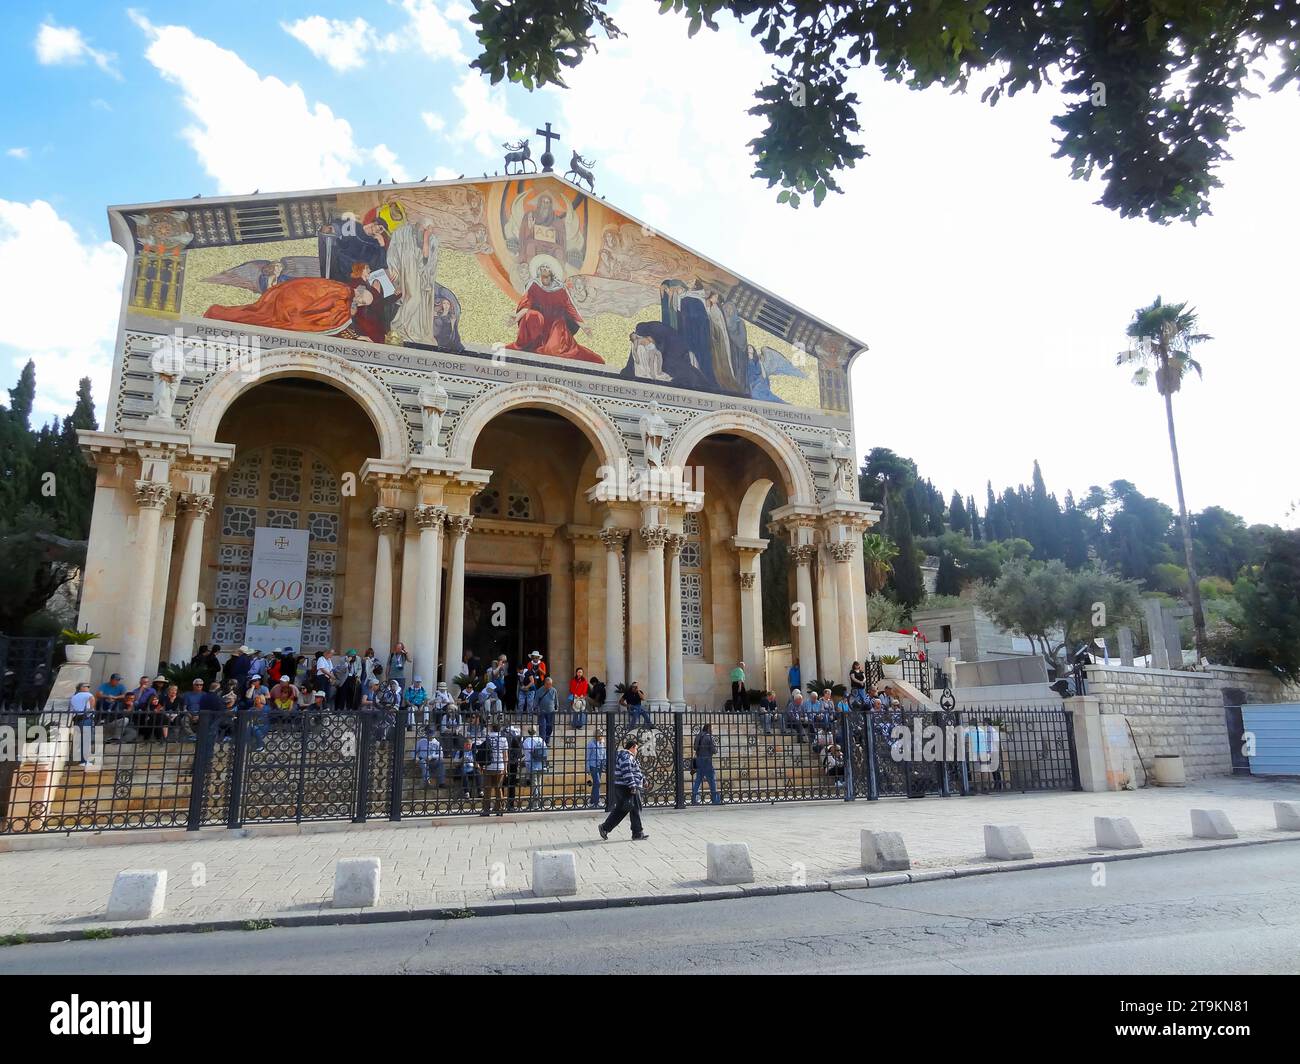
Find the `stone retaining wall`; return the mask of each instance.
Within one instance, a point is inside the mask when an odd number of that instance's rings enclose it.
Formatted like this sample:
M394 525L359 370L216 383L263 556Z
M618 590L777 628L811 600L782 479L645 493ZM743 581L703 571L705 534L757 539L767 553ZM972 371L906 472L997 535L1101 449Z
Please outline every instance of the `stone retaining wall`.
M1127 718L1148 778L1153 775L1155 754L1181 754L1188 779L1230 775L1232 767L1225 717L1224 689L1235 688L1243 692L1245 703L1270 703L1295 700L1298 692L1264 671L1214 665L1198 672L1101 665L1088 666L1087 694L1098 699L1103 714L1121 714Z

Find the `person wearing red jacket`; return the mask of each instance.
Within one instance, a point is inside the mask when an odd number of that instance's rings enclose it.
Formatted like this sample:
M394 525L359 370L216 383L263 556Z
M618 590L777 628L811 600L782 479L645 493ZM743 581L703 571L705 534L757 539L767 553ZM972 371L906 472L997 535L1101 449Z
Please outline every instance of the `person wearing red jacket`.
M586 724L586 709L589 686L583 668L578 668L569 685L569 701L572 713L571 722L571 729L576 730L584 728Z

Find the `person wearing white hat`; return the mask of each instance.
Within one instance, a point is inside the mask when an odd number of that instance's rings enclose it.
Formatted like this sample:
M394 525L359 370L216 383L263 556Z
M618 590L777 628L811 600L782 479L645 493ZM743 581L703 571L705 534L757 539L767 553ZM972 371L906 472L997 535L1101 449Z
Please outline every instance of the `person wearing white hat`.
M450 694L448 685L446 681L439 681L433 697L433 710L434 724L441 729L442 717L454 706L454 700Z

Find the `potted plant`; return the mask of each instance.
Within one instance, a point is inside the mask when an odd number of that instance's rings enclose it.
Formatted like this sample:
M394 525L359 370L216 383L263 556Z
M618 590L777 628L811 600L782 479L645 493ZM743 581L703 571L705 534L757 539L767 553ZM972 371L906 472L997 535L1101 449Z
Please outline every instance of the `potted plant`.
M902 671L898 655L883 655L880 659L883 677L889 679L902 679Z
M90 661L94 651L94 642L100 637L100 633L95 633L88 630L70 629L63 629L61 634L64 644L65 660L70 663L84 664Z

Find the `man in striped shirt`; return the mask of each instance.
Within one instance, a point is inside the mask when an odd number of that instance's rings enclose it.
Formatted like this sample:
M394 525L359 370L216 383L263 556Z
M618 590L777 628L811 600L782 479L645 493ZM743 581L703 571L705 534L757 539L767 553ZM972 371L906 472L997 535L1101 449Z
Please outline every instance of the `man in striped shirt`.
M643 830L640 815L645 778L637 757L639 744L635 735L626 740L623 748L618 751L613 776L613 803L611 811L599 828L602 839L607 839L609 833L629 814L633 841L642 841L649 837Z

